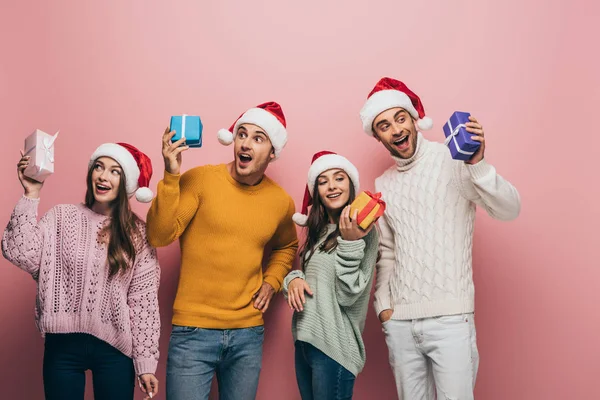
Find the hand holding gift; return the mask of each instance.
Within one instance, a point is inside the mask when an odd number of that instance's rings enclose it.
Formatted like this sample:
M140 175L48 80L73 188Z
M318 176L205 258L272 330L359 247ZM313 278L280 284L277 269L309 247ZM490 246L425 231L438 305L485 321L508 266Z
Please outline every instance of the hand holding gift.
M19 180L24 190L24 196L35 199L39 198L39 193L43 185L43 182L39 182L24 175L24 171L29 167L30 160L32 158L21 151L21 158L17 166L17 171Z
M480 143L479 149L475 153L467 163L472 165L477 163L484 159L485 141L483 127L479 123L475 117L471 116L469 118L469 122L465 124L467 132L471 133L475 136L471 136L472 140Z
M182 161L182 157L181 153L190 148L184 144L186 138L182 138L172 143L172 139L176 133L175 131L171 131L168 126L162 136L162 150L165 166L165 171L171 174L176 175L180 174L180 170Z
M351 210L351 206L346 206L342 211L339 221L339 225L340 235L343 240L349 241L353 241L361 239L369 233L373 227L373 224L366 229L362 229L357 222L358 210L354 210L351 218L350 214Z
M380 217L382 216L385 210L386 204L381 198L381 193L377 193L373 194L368 191L364 191L358 195L350 206L350 215L354 217L356 213L356 222L361 229L366 230Z
M54 172L54 143L58 135L58 131L55 135L50 135L40 130L36 129L33 133L26 138L24 144L25 152L23 156L29 157L27 166L23 171L24 176L41 183Z
M482 143L478 136L472 136L471 134L483 134L481 127L477 122L475 118L470 115L470 113L457 111L453 113L443 128L446 138L445 143L449 148L453 159L458 160L467 161L471 163L476 154L480 156L482 153L481 145Z

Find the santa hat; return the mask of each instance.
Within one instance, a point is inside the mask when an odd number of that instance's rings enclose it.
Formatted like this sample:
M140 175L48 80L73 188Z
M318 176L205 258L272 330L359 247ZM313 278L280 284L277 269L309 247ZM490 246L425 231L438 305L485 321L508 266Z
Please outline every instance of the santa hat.
M126 183L126 190L129 197L135 195L137 200L146 203L152 201L154 194L148 187L152 174L152 166L150 158L134 146L124 143L106 143L99 146L91 156L89 166L91 167L96 160L101 157L109 157L115 160L121 167L125 175Z
M333 152L327 151L322 151L317 153L313 156L312 163L308 171L307 184L305 191L301 213L295 213L292 218L297 225L304 226L307 224L308 216L308 207L312 205L313 201L313 194L316 181L319 175L328 170L333 169L341 169L348 175L354 186L355 192L359 191L359 174L357 169L348 159Z
M366 102L360 112L363 128L368 135L373 136L373 123L377 116L383 112L392 108L400 107L407 111L417 122L417 127L421 130L428 130L432 128L433 122L430 118L425 116L424 108L419 97L414 93L402 82L391 78L383 77L376 85L370 93Z
M233 141L237 133L239 126L243 124L253 124L258 126L263 129L268 136L274 148L275 158L278 158L287 141L286 121L282 110L279 104L275 102L266 102L248 110L239 117L229 129L220 129L218 133L218 139L221 144L226 145L230 145Z

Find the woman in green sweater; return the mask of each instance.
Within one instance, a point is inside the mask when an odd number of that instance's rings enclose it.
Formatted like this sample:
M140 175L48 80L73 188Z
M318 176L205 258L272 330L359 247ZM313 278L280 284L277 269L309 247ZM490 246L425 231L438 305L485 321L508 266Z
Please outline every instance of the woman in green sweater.
M356 376L363 369L365 361L365 349L362 337L367 311L375 264L378 256L378 233L372 226L365 231L356 225L356 215L350 215L350 205L359 189L359 175L357 170L346 158L330 152L316 153L309 170L302 214L294 214L294 221L307 229L306 239L300 253L303 269L290 272L285 278L283 290L291 309L295 311L291 330L295 341L295 362L297 382L303 400L351 399ZM306 211L311 204L310 214Z

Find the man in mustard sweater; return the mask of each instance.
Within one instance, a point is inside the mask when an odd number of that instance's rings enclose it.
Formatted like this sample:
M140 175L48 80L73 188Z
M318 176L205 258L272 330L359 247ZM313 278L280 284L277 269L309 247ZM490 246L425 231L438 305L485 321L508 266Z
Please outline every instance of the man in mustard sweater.
M174 400L208 399L213 375L217 374L220 399L255 399L262 361L263 329L262 313L266 311L274 293L280 290L284 278L291 268L299 244L292 218L296 206L290 196L265 174L268 164L279 156L287 140L285 117L278 103L269 102L248 110L227 130L219 130L219 141L226 145L234 143L234 160L228 164L201 166L180 174L181 153L187 149L182 140L171 144L174 133L167 130L163 136L164 178L158 185L157 193L147 217L147 231L150 244L157 247L166 246L179 238L181 251L181 270L175 302L167 365L167 399ZM272 250L264 273L262 266L264 250L268 247Z

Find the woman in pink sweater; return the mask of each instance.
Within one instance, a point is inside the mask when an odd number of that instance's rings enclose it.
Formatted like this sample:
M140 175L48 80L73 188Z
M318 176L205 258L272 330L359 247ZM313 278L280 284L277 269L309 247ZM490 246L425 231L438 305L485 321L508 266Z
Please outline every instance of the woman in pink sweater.
M40 192L43 184L23 176L31 158L23 156L17 166L19 179L24 189L24 195L17 203L3 236L2 249L4 257L17 266L32 275L37 284L36 323L45 339L43 372L46 400L83 400L86 370L92 370L95 400L132 400L136 376L141 389L149 399L158 392L158 381L154 375L159 355L158 345L160 322L157 295L160 271L155 251L146 241L145 224L131 211L129 199L134 193L139 201L149 202L153 195L147 187L152 173L150 158L134 147L123 143L108 143L100 146L91 157L87 178L87 191L84 204L55 206L38 221L37 216Z

